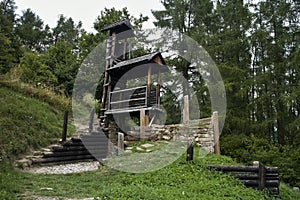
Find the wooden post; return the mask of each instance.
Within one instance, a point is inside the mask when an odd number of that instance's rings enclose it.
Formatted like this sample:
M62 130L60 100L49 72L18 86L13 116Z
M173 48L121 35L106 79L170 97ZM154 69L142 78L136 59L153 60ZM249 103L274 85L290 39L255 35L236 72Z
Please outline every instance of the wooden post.
M140 138L144 138L145 136L145 127L146 123L145 125L146 120L145 109L142 108L140 111Z
M93 129L94 118L95 110L96 109L92 108L90 113L89 126L89 133L91 133Z
M189 97L190 96L186 95L184 97L184 101L183 116L183 122L184 124L188 124L189 122Z
M156 97L157 99L157 104L159 107L160 103L160 95L161 81L161 73L159 68L158 72L157 85Z
M147 100L146 99L147 105L146 105L148 108L150 98L151 88L151 66L149 66L148 69L148 74L147 79L148 77L147 82L147 92L146 96Z
M193 145L194 144L190 143L189 142L187 150L186 161L192 161L193 160L193 156L194 150Z
M215 142L214 149L214 153L220 155L220 150L219 135L219 128L218 113L216 110L214 113L213 111L212 121L213 125L214 139L214 144Z
M62 142L65 142L66 141L67 133L68 119L68 111L65 111L64 114L63 128L62 133Z
M259 179L259 184L258 186L259 190L263 190L264 189L266 184L266 180L265 176L266 174L266 170L265 166L261 163L259 163L259 171L258 175Z
M124 134L119 132L118 135L118 150L124 150Z

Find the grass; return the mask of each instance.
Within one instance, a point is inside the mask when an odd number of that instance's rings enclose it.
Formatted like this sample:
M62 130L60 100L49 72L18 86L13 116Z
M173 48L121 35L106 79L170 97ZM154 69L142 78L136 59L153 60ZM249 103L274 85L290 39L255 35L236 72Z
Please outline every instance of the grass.
M209 155L203 158L197 157L194 162L186 163L183 156L172 164L159 170L152 172L136 174L116 171L103 166L98 171L63 175L54 175L32 174L24 172L14 169L9 161L13 161L17 157L27 152L28 150L43 147L52 142L52 138L60 137L62 123L63 111L60 107L52 106L55 102L49 103L34 96L30 95L26 92L21 92L13 87L4 87L0 85L0 112L1 116L0 123L0 145L1 150L0 169L0 200L7 200L20 199L30 197L34 195L63 198L81 198L92 197L100 199L217 199L241 199L245 200L274 199L265 192L261 192L247 188L234 178L218 172L213 171L209 171L203 166L206 164L237 164L230 158L222 156ZM285 185L281 183L281 199L292 200L300 199L300 195L295 192Z
M198 159L194 162L190 163L186 163L183 157L166 167L154 172L137 174L114 171L105 167L101 167L98 171L64 175L53 175L31 174L13 170L1 175L1 182L9 179L13 181L7 187L9 194L15 194L15 198L34 195L43 196L48 196L62 198L83 198L92 197L102 199L197 199L239 199L248 200L273 199L265 192L261 192L247 188L234 178L221 173L207 170L202 164L209 162L209 160L214 160L216 164L221 164L228 160L227 164L234 163L229 158L211 155L202 159ZM6 198L3 194L2 199Z
M1 117L0 120L0 153L1 159L8 160L13 160L20 155L25 153L32 149L36 149L40 147L44 147L52 143L54 138L59 138L62 132L63 112L60 110L46 103L19 92L6 87L0 87L0 113ZM69 133L74 130L71 126Z

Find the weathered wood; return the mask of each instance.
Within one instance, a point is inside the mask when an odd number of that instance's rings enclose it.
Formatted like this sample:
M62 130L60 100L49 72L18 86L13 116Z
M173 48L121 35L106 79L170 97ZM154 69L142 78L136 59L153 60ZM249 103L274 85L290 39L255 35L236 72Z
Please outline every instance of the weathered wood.
M263 190L265 188L266 184L265 174L266 172L265 166L261 163L259 163L259 170L258 174L259 178L259 187L258 185L259 190Z
M190 96L186 95L184 97L183 113L183 124L188 124L189 122L189 97Z
M218 113L216 110L214 113L213 111L213 115L212 120L213 124L214 140L214 144L215 142L214 149L214 153L220 155L220 150L219 135L220 135L219 132L219 126Z
M88 150L84 149L86 150L74 151L69 151L53 152L44 152L43 154L43 158L59 157L72 156L82 155L86 155L90 154Z
M124 150L124 133L120 133L119 131L118 136L118 149L123 150Z
M278 168L276 167L266 167L261 163L260 162L258 166L223 166L207 165L207 167L211 170L215 170L224 172L228 172L228 173L236 178L238 178L245 186L261 190L267 188L272 194L277 195L279 194L279 177Z
M241 180L258 180L259 176L256 174L231 174L232 176Z
M68 111L65 111L64 114L63 128L62 133L62 142L65 142L66 140L67 135L68 121Z
M90 113L89 124L89 132L92 132L93 130L94 117L95 113L95 109L93 108L92 108Z
M187 150L186 161L192 161L193 159L194 148L192 143L189 143L188 146Z
M145 109L142 108L140 111L140 138L144 138L145 136L145 132L146 120L146 116Z
M159 68L157 76L157 81L156 96L157 104L159 107L160 103L160 95L161 81L161 73Z
M258 167L250 166L223 166L211 165L207 165L208 168L214 170L226 172L234 172L232 171L241 172L258 172Z
M240 180L241 182L247 186L254 186L258 188L260 190L261 190L260 187L260 185L259 180ZM279 185L279 181L277 180L267 180L265 183L265 187L263 188L268 187L278 187Z
M94 156L93 156L89 154L90 155L83 155L73 156L57 157L48 158L40 159L32 159L32 162L33 164L44 163L58 162L69 161L83 160L90 159L95 160Z

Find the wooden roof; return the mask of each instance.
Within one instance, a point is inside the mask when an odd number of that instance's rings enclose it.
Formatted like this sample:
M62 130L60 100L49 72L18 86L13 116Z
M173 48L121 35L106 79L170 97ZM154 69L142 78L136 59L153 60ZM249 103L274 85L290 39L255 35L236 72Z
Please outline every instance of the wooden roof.
M130 70L136 67L137 68L136 75L137 77L141 77L147 74L147 70L146 66L150 66L151 65L152 72L150 73L155 74L157 74L159 70L161 73L168 71L168 69L164 60L160 52L156 52L149 54L145 55L135 58L128 60L122 61L114 65L107 70L115 76L121 76Z
M133 32L132 28L133 28L131 24L128 20L123 20L125 21L116 22L102 29L101 32L104 32L109 31L111 36L113 32L114 33L119 34L119 33L127 31L127 33L131 33L126 35L129 35L126 37L132 37L134 35ZM122 38L124 38L123 36Z

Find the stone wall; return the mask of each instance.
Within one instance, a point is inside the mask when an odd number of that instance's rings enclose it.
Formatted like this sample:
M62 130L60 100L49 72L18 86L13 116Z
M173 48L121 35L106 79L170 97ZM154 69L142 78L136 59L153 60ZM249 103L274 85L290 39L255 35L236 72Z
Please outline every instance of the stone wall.
M189 137L184 140L194 141L197 145L201 147L205 150L209 152L214 152L214 137L213 126L211 122L211 118L204 118L206 119L195 120L191 120L188 126L182 124L164 125L153 125L150 127L145 128L144 139L155 141L161 140L170 141L173 139L178 139L175 137ZM125 141L136 141L144 138L140 138L140 132L139 127L135 127L132 131L129 131L125 137ZM185 134L181 133L188 130Z

